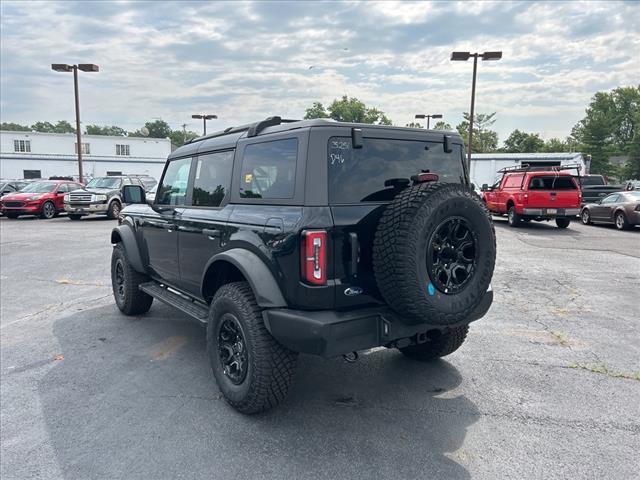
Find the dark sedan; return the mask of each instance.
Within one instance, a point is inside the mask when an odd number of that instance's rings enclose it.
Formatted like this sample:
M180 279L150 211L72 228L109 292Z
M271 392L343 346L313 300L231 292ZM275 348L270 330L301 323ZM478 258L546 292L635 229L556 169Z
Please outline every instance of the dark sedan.
M625 191L612 193L608 195L598 202L585 205L581 211L581 219L583 224L587 225L593 223L613 223L618 229L622 230L634 225L640 225L640 191Z

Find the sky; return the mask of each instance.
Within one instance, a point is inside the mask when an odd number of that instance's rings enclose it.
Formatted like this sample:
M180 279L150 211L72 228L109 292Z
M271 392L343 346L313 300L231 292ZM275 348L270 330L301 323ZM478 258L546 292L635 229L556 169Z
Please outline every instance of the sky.
M566 137L583 114L594 92L640 84L640 2L369 2L157 2L109 1L15 2L4 0L0 4L0 120L30 125L38 121L75 120L72 74L51 71L50 63L96 63L100 73L79 73L82 124L118 125L130 131L142 127L146 121L162 118L176 130L186 123L187 128L201 133L201 121L190 119L193 113L217 114L220 119L209 121L209 132L275 115L300 119L315 100L326 104L343 95L353 96L383 111L398 126L412 121L416 113L441 113L454 128L470 105L472 62L450 62L451 51L503 51L502 61L479 62L475 112L497 112L494 127L502 142L514 128L540 133L543 138Z

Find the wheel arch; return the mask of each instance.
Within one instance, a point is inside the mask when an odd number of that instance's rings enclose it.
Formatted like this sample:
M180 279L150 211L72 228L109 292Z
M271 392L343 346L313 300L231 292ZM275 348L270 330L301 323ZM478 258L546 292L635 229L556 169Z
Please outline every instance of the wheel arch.
M267 308L286 307L287 305L274 276L262 260L254 253L247 250L235 248L215 255L210 259L205 268L201 283L201 293L203 298L208 301L222 285L236 281L247 281L251 288L260 307Z
M146 273L138 247L135 235L133 229L128 225L120 225L114 228L111 233L111 243L115 245L120 243L124 247L128 260L133 268L140 273Z

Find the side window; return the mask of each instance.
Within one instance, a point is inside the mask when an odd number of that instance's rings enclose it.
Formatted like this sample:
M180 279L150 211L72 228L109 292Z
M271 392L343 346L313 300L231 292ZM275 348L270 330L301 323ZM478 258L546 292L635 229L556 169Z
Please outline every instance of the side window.
M619 195L609 195L603 199L601 203L606 204L612 203L616 203L618 200Z
M193 206L200 206L219 207L229 190L232 174L234 151L227 151L216 153L202 155L197 159L192 202Z
M240 181L240 198L287 199L292 198L294 193L298 141L294 138L247 145L244 151L242 166L242 175Z
M69 191L67 185L68 184L60 184L57 189L57 193L65 193Z
M171 161L167 167L164 177L157 193L156 204L163 205L171 205L180 206L186 204L187 187L192 159L190 157Z
M513 188L515 187L520 188L520 187L522 183L523 175L512 175L507 177L504 187L509 188Z

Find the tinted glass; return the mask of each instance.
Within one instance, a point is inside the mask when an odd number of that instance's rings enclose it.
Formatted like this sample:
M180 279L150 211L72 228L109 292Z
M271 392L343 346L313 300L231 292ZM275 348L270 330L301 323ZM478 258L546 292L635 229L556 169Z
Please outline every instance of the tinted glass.
M204 206L219 207L229 189L231 180L234 153L230 151L205 155L201 155L197 160L192 203L195 206Z
M288 199L293 197L295 184L295 175L298 144L297 139L286 139L248 145L244 151L240 191L240 197L245 198Z
M569 176L536 176L531 178L529 186L529 190L576 190L577 187L573 180L573 177Z
M120 188L121 182L121 178L105 177L93 178L87 185L87 188L96 188L115 189Z
M604 185L605 183L603 177L599 176L586 176L584 177L580 177L580 182L583 186L587 186Z
M167 167L162 183L158 190L155 203L162 205L185 205L188 181L191 164L191 158L185 158L171 161Z
M425 172L438 174L440 183L462 183L464 178L462 146L454 144L452 153L444 153L443 143L365 138L361 149L353 149L351 137L331 137L328 146L328 167L329 199L330 203L353 203L371 201L387 201L393 199L401 189L409 183L411 176Z
M617 194L612 194L614 195L610 195L604 198L601 203L616 203L618 200L619 195Z
M44 182L36 182L30 184L21 190L23 192L42 193L46 193L53 192L57 185L56 183Z

